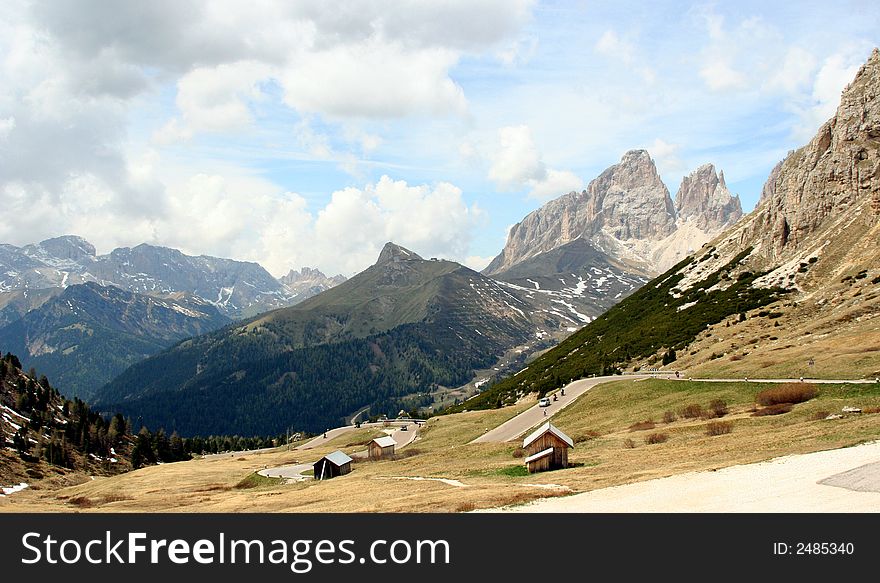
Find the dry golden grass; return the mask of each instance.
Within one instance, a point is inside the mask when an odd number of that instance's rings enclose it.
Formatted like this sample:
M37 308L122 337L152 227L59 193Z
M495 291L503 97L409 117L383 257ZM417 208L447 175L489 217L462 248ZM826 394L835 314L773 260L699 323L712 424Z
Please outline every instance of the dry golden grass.
M0 500L0 511L39 512L455 512L506 505L685 472L760 461L781 455L844 447L876 438L880 422L878 415L852 415L832 421L814 419L818 411L839 411L848 404L866 410L880 406L880 387L872 385L821 386L817 398L797 405L786 415L755 418L748 416L757 392L768 387L757 383L703 383L680 381L645 380L641 382L619 381L594 388L555 416L552 421L569 435L591 436L577 444L568 456L574 468L519 477L509 470L522 463L514 455L520 443L468 444L472 439L524 409L528 404L497 410L473 412L431 419L411 447L421 453L401 459L357 464L351 474L328 481L291 484L256 483L244 490L235 487L259 468L312 461L331 450L364 439L367 432L352 432L311 451L276 450L258 454L236 454L144 468L121 476L101 478L61 489L26 490ZM730 409L724 420L732 425L732 433L709 436L707 419L678 419L662 426L668 440L648 446L641 439L627 448L630 425L694 403L707 407L714 399L723 399ZM435 478L460 481L463 487L441 482ZM558 484L563 488L538 488L542 485Z

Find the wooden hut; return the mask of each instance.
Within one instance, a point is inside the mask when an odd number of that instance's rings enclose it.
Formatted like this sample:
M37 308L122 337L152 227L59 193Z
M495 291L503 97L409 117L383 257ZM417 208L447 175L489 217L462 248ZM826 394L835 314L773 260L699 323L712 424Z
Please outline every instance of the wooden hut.
M328 479L350 473L352 458L338 450L323 457L316 462L313 467L314 475L314 479L319 480Z
M372 439L368 445L369 457L371 460L386 459L391 457L394 455L396 442L391 436L385 436Z
M524 461L530 473L566 468L568 464L568 449L574 446L573 440L548 421L523 440L523 447L526 457Z

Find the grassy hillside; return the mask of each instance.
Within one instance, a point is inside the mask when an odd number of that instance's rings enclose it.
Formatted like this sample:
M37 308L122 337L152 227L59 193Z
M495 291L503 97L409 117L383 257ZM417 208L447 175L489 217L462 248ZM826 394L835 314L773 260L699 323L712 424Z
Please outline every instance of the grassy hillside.
M0 501L0 511L81 510L73 501L89 500L87 511L124 512L140 511L173 512L183 507L196 512L327 512L462 511L524 502L537 498L580 492L691 471L708 470L795 454L844 447L875 439L880 409L880 385L820 385L816 396L779 415L752 416L757 394L775 385L752 383L721 383L650 380L623 380L594 387L552 420L575 441L568 469L524 476L519 442L474 444L468 442L532 405L532 401L505 408L434 417L420 431L420 440L399 450L404 455L398 460L354 463L352 474L328 481L291 484L267 484L245 489L239 486L245 478L263 467L312 462L337 447L351 453L360 450L371 429L339 437L314 450L219 456L146 468L117 477L100 479L62 490L25 491ZM710 412L712 402L723 400L727 411L721 418L685 418L679 413L690 406ZM844 406L861 407L864 412L826 421L827 413L840 413ZM707 434L711 423L729 423L729 432L716 435ZM665 434L665 441L649 446L645 439L655 433ZM655 427L644 430L649 419ZM667 411L676 416L664 421Z
M101 390L97 400L103 410L121 411L146 425L178 430L182 435L234 433L244 435L276 433L287 428L316 432L340 425L343 417L369 405L371 414L392 414L433 401L427 393L440 387L459 386L472 379L474 369L490 367L506 349L527 338L531 327L522 307L495 282L453 262L400 258L407 251L393 247L399 258L382 261L344 283L296 306L270 313L245 323L186 341L127 370Z
M468 382L475 368L489 366L497 357L497 345L487 342L476 332L457 334L447 327L411 324L368 338L298 349L265 358L241 359L229 357L220 351L211 351L211 359L199 374L193 374L204 361L201 351L184 347L164 353L133 366L105 388L100 406L102 410L121 411L139 423L179 431L182 435L230 433L252 435L281 432L291 425L299 430L317 432L340 425L342 417L366 405L372 405L371 414L384 413L395 416L400 409L395 400L407 395L429 391L437 385L452 386Z
M512 402L524 394L534 392L542 395L577 378L614 373L633 359L679 350L687 345L706 327L729 316L774 302L785 293L783 289L752 287L754 280L761 275L742 270L741 264L751 250L747 248L725 265L682 293L675 286L683 279L679 271L695 259L688 258L646 285L629 297L537 359L523 371L492 385L477 397L453 408L449 412L495 407Z

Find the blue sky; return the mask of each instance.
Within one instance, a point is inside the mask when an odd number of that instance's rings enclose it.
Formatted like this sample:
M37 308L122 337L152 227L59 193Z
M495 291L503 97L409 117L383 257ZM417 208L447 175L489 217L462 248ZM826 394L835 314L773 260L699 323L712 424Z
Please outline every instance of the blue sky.
M424 255L450 257L479 269L502 249L508 227L546 201L586 184L630 148L647 148L673 196L683 175L708 161L724 171L729 186L750 211L771 168L790 150L805 144L836 107L840 92L880 40L880 12L869 2L532 2L528 0L307 2L174 2L128 3L82 0L68 3L13 1L0 28L0 205L22 220L0 227L0 242L22 244L66 233L84 235L102 251L145 242L260 262L276 275L306 265L350 275L370 264L385 241L392 239Z

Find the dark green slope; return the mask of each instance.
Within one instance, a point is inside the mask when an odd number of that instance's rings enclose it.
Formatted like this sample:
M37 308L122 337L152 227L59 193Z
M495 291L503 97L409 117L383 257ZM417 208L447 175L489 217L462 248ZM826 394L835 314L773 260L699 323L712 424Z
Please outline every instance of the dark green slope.
M67 396L88 399L102 386L132 364L156 353L185 338L213 330L230 322L216 308L203 302L163 300L135 294L113 287L106 287L93 283L69 286L58 295L0 330L0 345L20 355L25 368L32 367L56 380L58 386Z
M682 270L696 259L691 256L646 285L536 360L522 372L493 384L478 396L449 410L449 412L497 407L514 401L521 395L532 392L542 395L575 379L593 375L614 374L631 359L647 357L669 349L676 350L686 347L707 325L716 323L728 316L769 304L787 292L778 288L762 288L751 285L759 275L745 270L742 263L752 250L747 249L734 258L730 262L675 297L677 286L683 277ZM701 256L708 259L712 254L711 248Z
M244 323L186 341L127 370L101 390L98 399L104 409L121 411L151 426L162 426L185 435L214 433L261 434L283 431L289 426L318 432L338 424L342 417L370 404L374 412L397 413L398 399L436 387L462 384L470 379L474 369L491 365L504 349L526 338L531 329L524 305L495 282L455 262L426 260L400 247L388 245L375 265L344 283L294 307L274 311Z

